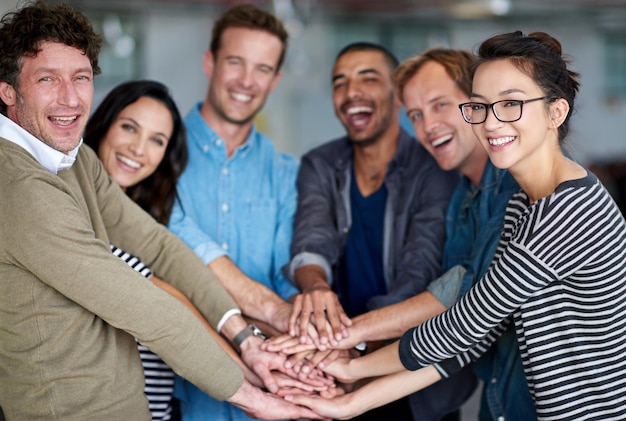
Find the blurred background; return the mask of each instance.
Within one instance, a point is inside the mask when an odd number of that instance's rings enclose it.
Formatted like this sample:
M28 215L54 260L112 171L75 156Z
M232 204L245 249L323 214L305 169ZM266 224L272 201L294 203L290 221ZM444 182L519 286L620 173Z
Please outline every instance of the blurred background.
M350 42L363 40L382 43L402 60L435 45L474 50L482 40L494 34L518 29L526 32L541 30L556 36L573 60L573 68L581 74L582 86L569 140L570 154L585 164L593 167L619 200L624 200L626 169L626 140L624 122L626 118L626 0L251 0L254 4L272 11L286 22L291 37L282 80L257 119L258 126L274 140L280 150L299 156L314 146L343 134L332 108L330 74L334 58L340 48ZM186 114L193 104L204 99L207 81L201 68L202 56L209 45L212 22L226 9L241 0L65 0L88 15L106 41L100 59L103 72L96 79L96 103L116 84L130 79L147 78L159 80L170 87L182 113ZM3 14L21 4L14 0L0 0L0 10Z

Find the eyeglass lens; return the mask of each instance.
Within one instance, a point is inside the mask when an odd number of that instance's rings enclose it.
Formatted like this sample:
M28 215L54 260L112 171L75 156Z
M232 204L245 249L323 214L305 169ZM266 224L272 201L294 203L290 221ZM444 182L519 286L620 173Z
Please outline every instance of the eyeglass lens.
M522 108L522 101L505 100L494 103L489 107L489 104L475 103L465 104L462 109L465 118L468 122L476 124L484 122L486 120L488 108L492 109L497 119L503 122L510 122L518 120L521 116Z

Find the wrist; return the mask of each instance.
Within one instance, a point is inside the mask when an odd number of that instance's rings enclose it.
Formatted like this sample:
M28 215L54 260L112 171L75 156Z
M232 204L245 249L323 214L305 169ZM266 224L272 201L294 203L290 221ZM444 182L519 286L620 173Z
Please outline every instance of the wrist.
M240 354L251 347L259 344L264 341L267 337L260 328L253 324L250 324L245 327L233 338L232 342L234 347Z
M295 270L295 284L304 292L306 292L321 289L330 289L329 283L327 281L325 271L320 267L316 265L306 265Z
M358 318L353 319L352 325L347 327L348 333L348 342L354 346L362 342L365 342L372 339L368 337L368 329L369 325L366 319L361 316L356 317Z
M244 410L248 407L250 402L254 402L255 396L259 390L246 380L244 379L241 385L237 391L230 398L226 399L226 401Z
M292 304L286 301L282 301L271 307L272 309L268 319L272 321L269 324L280 332L287 332L289 327L289 318L291 314L292 310Z
M364 406L359 397L360 393L358 389L344 395L345 401L345 406L347 414L351 418L355 417L365 412Z
M314 282L309 283L306 288L303 288L302 292L305 293L316 291L327 291L331 290L330 286L325 280L321 279Z
M348 362L346 366L346 376L351 382L355 382L359 380L361 377L355 374L359 372L358 370L359 368L359 362L360 358L351 358Z

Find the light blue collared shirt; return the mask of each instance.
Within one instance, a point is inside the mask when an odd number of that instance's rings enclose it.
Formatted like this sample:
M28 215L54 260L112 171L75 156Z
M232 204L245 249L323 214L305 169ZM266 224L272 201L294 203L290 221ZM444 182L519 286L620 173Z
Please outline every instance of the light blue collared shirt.
M298 164L297 159L276 151L272 142L253 127L246 141L228 158L225 143L208 125L200 114L198 103L185 118L188 137L189 164L177 183L179 197L170 219L169 228L185 242L207 264L221 256L227 256L247 275L267 286L286 300L298 290L285 279L280 268L289 261L289 251L293 230L293 221L297 198L296 183Z
M66 154L54 149L32 135L10 119L0 113L0 137L8 140L20 146L27 151L47 170L53 174L57 174L58 171L70 169L74 163L79 149L83 142L81 138L78 146Z
M184 118L188 134L189 162L178 183L178 199L170 219L169 229L176 234L207 264L221 256L227 256L247 275L265 285L286 300L298 290L282 276L281 269L288 261L297 199L296 183L298 163L294 158L276 151L272 142L253 127L246 141L228 158L225 142L210 128L199 113L200 103ZM206 421L208 413L212 421L251 421L242 410L228 403L214 400L192 384L177 376L174 395L180 399L183 418L187 421Z

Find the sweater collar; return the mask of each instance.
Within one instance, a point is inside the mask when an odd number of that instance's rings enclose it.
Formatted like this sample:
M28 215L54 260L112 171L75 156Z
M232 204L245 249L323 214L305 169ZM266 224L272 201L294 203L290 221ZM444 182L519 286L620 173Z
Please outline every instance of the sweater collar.
M10 119L0 113L0 137L4 138L21 147L36 159L39 164L52 174L57 174L58 171L70 169L74 163L79 149L83 141L82 139L77 147L66 154L54 149L32 135Z

